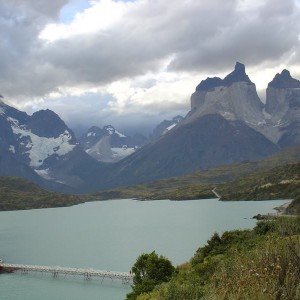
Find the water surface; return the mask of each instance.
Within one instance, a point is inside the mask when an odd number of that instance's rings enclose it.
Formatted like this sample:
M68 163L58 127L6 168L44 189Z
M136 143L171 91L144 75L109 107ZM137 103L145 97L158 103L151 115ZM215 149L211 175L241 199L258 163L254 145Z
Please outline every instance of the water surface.
M189 260L198 248L206 242L214 232L221 233L226 230L242 228L252 228L255 224L255 220L251 219L255 214L271 212L273 208L282 204L287 201L233 202L221 202L214 199L208 200L178 201L151 201L117 200L97 202L91 202L72 207L6 212L0 212L0 256L6 261L12 263L45 265L75 267L128 272L136 259L141 253L154 251L167 257L176 265ZM121 282L106 280L101 284L100 280L86 282L78 278L57 279L50 276L37 274L23 275L0 275L0 299L22 300L53 299L102 299L115 300L124 299L125 295L130 291L130 287L122 286Z

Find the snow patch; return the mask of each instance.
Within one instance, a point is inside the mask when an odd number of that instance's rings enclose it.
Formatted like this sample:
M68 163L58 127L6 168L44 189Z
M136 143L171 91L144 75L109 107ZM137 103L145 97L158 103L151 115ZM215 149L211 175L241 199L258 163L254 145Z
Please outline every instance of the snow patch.
M70 144L69 141L73 138L67 130L56 138L51 138L41 137L34 134L29 130L23 129L25 128L21 128L16 124L18 124L17 120L13 120L12 129L15 134L21 137L27 137L29 141L25 145L28 154L30 159L30 166L37 167L41 166L46 158L54 154L62 156L72 151L75 146Z
M13 153L14 155L15 153L15 147L12 145L9 146L9 151Z
M115 133L118 135L120 136L118 137L125 137L123 138L127 137L125 135L121 133L116 130L115 129Z
M177 125L177 123L175 123L166 128L166 131L169 131Z
M115 131L116 130L112 127L106 127L107 132L108 130L109 135L113 135Z
M96 133L94 132L88 132L87 135L87 137L94 136L96 136Z
M10 124L15 126L19 126L19 124L18 120L15 119L11 117L8 117L7 119L10 123Z
M49 174L49 169L43 169L41 170L35 170L36 173L43 178L47 180L49 180L53 179Z

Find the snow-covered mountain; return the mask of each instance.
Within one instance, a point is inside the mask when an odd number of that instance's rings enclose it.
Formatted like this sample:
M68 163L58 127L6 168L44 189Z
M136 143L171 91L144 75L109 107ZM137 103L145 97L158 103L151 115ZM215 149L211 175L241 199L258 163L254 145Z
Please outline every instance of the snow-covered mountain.
M118 131L111 125L108 125L101 128L94 126L89 129L79 140L84 150L92 157L102 162L114 163L119 161L133 153L138 149L147 143L147 138L141 135L136 135L132 137L126 135Z
M85 178L77 171L84 165L94 164L94 162L81 148L73 133L59 117L57 114L50 110L45 110L39 111L30 116L25 113L7 105L1 99L0 104L0 124L1 128L0 133L0 153L3 158L8 161L12 161L12 165L19 166L19 171L25 168L30 174L30 179L32 179L32 170L38 175L47 180L69 186L77 187L85 184ZM16 171L10 173L8 166L0 168L0 175L18 175L18 167L12 168ZM33 179L36 183L37 178Z

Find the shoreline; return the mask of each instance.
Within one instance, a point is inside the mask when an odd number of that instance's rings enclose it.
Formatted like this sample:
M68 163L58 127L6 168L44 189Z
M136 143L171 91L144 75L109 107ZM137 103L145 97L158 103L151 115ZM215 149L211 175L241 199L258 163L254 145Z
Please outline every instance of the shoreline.
M253 215L253 219L262 220L274 219L278 217L287 216L298 216L287 213L287 209L291 203L292 203L293 199L287 199L287 202L277 207L272 208L277 211L275 212L274 212L266 214L258 214L254 216Z

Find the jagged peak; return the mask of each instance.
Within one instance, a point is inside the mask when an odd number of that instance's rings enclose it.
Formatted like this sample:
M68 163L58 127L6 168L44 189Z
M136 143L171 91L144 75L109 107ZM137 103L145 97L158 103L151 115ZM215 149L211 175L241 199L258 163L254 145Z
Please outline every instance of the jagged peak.
M229 86L236 82L246 82L253 85L254 84L249 78L245 71L245 65L239 62L236 62L234 70L229 74L222 80L221 78L217 77L209 77L205 80L202 80L198 86L196 87L196 91L207 91L220 86Z
M93 132L102 131L102 129L97 126L93 126L87 131L89 132Z
M221 86L222 86L223 80L221 78L217 77L209 77L206 79L201 81L199 85L196 87L196 91L207 91L216 87Z
M249 78L245 71L245 65L241 63L237 62L235 66L235 67L234 71L227 75L223 80L223 84L226 86L230 86L232 83L237 82L246 82L253 85L253 83Z
M111 125L105 125L104 128L104 130L109 131L115 131L115 128Z
M268 85L268 87L281 88L300 88L300 81L292 77L290 73L287 69L284 69L281 73L277 73L273 79Z

